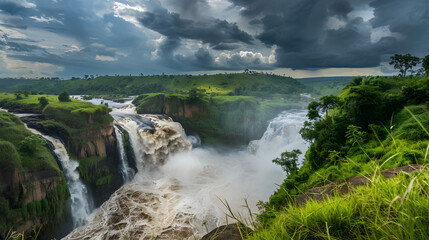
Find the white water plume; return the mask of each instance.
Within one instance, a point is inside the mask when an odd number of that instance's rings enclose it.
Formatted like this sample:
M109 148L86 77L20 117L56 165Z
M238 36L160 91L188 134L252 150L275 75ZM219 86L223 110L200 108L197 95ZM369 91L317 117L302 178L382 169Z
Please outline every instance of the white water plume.
M131 181L135 174L135 170L130 167L129 168L128 159L125 151L124 144L124 139L122 131L116 126L114 125L115 132L117 141L117 147L119 152L120 162L120 169L121 173L124 183L127 183Z
M47 141L51 142L54 147L54 152L57 156L63 170L64 176L71 195L71 212L73 223L74 228L85 225L87 223L88 217L91 212L91 208L88 199L88 191L86 187L80 179L80 175L77 169L79 165L78 161L71 160L67 152L65 147L60 140L57 139L50 136L45 135L34 129L30 128L26 125L27 129L28 129L34 134L38 135L42 137Z
M241 207L246 198L252 211L257 212L256 204L259 200L266 201L285 177L285 173L271 161L285 151L299 148L304 153L308 146L298 133L305 119L306 111L294 111L284 112L270 122L266 132L260 140L252 142L249 146L250 150L222 151L210 148L200 148L192 149L180 124L162 118L151 117L152 128L147 123L147 118L137 115L130 117L129 112L124 113L123 117L119 117L120 113L117 110L115 119L129 134L135 153L139 171L132 182L117 190L92 216L88 224L72 232L66 239L119 239L122 235L134 239L193 239L206 233L204 222L209 230L226 223L225 214L227 210L221 202L226 200L233 210L246 218L247 210Z

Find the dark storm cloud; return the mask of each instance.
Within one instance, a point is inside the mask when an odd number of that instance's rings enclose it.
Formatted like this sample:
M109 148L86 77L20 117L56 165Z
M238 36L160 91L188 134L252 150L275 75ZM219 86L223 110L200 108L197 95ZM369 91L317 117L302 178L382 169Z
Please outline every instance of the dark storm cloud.
M115 17L109 8L103 9L107 1L95 0L91 1L83 0L65 0L55 3L51 0L37 0L37 7L29 1L22 1L28 8L22 7L20 11L16 10L7 12L0 12L0 19L4 24L0 25L0 35L5 35L7 41L2 42L0 36L0 45L8 59L16 59L21 61L46 63L64 67L64 71L59 75L72 76L97 73L104 74L125 74L142 72L148 68L158 72L160 68L150 61L151 49L146 46L148 38L136 27L120 18ZM13 39L8 30L18 29L27 36L25 38ZM59 50L42 41L45 40L56 43L63 49ZM56 34L43 37L43 32ZM104 10L105 14L95 15L100 10ZM115 61L105 61L108 57ZM1 26L7 28L3 33ZM32 30L29 35L26 30ZM11 15L12 11L16 15Z
M4 13L12 15L17 15L27 10L27 8L26 8L21 5L17 3L6 1L2 2L0 2L0 10Z
M226 50L230 51L231 50L238 49L240 46L236 44L229 44L225 43L221 43L219 44L214 46L213 49L216 50L221 51Z
M339 67L374 67L380 65L381 57L386 54L392 54L404 51L418 53L428 48L427 44L429 24L429 5L427 0L414 0L410 1L392 0L376 0L370 3L374 10L375 18L368 22L359 17L350 18L350 13L356 8L361 8L367 5L370 1L308 0L272 0L269 5L265 0L230 0L233 4L241 9L240 14L252 24L262 20L262 31L257 37L260 41L269 46L276 45L277 66L298 69ZM380 37L378 41L371 42L371 35L376 27L382 27L387 26L393 32L404 36L404 38ZM327 23L333 17L344 22L342 26L327 28Z
M425 0L399 1L401 0L376 0L370 3L370 6L374 8L374 18L370 21L374 27L379 27L388 25L392 32L400 34L403 37L397 47L397 51L403 53L409 52L421 57L425 55L429 54L429 2Z
M330 5L328 9L333 15L337 16L342 19L347 19L347 14L351 12L353 9L350 4L349 2L342 0L337 0Z
M179 13L183 16L189 18L199 18L202 13L203 15L205 11L206 12L209 7L209 6L206 0L169 0L166 2L176 8Z
M181 18L181 16L177 13L168 12L166 9L158 8L151 12L143 12L139 19L142 25L167 37L172 38L181 38L201 41L208 44L213 47L225 43L229 44L241 42L247 44L252 44L253 37L247 33L239 29L237 24L227 22L226 20L215 19L211 19L196 21Z

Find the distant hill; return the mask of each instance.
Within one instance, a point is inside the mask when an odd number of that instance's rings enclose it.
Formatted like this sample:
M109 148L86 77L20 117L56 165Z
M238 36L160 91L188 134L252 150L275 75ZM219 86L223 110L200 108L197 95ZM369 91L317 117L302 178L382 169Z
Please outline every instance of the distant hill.
M0 78L0 90L2 90L10 88L16 85L23 84L32 83L37 80L36 79L18 78Z
M305 85L311 88L312 90L311 92L313 96L319 97L329 95L336 95L341 92L341 90L355 77L349 76L346 76L342 77L324 77L308 78L304 78L296 79L296 80Z
M92 79L56 80L39 80L0 87L1 90L6 91L23 90L40 92L41 91L48 94L57 94L65 90L72 94L103 95L138 95L144 93L153 93L157 92L172 93L186 93L193 88L197 88L206 92L206 94L221 95L238 95L263 96L272 94L289 95L296 95L303 92L312 91L309 87L294 79L277 75L261 74L218 74L214 75L167 75L145 76L103 76Z

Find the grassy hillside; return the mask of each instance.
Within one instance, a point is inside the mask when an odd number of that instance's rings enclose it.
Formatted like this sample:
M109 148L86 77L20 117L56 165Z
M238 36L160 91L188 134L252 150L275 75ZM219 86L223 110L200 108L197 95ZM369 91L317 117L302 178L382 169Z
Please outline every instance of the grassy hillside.
M266 210L258 217L262 225L250 239L378 239L389 236L398 239L421 239L429 233L427 226L427 216L429 209L427 177L429 172L427 168L411 176L405 175L388 181L376 176L372 186L360 188L348 196L332 198L322 203L312 202L301 208L295 205L295 198L309 189L325 185L341 179L369 174L373 175L381 170L412 164L429 164L429 113L428 109L429 93L429 77L421 78L372 77L353 79L337 97L321 98L321 104L313 103L309 105L309 120L301 132L304 138L312 143L305 155L305 162L299 170L292 169L282 185L271 197L270 201L261 205ZM392 201L399 195L401 200ZM327 110L329 114L323 115Z
M271 94L297 94L301 92L309 91L308 87L303 85L294 79L275 75L261 74L218 74L216 75L202 75L198 76L190 75L168 75L146 76L105 76L92 79L79 79L63 81L49 80L41 80L26 84L20 84L10 87L0 88L0 89L11 91L15 90L40 91L50 94L58 94L62 91L66 90L71 94L104 95L126 95L126 96L160 92L169 93L186 93L193 88L197 88L203 90L208 94L221 95L240 95L267 96Z
M67 200L69 197L69 192L65 182L64 177L52 153L44 140L28 131L19 118L11 114L4 111L0 111L0 236L3 235L12 228L27 224L33 220L40 223L34 225L36 226L57 224L64 215L67 208ZM35 189L32 181L38 181L51 184L51 189L47 190L41 189ZM40 194L47 194L43 199Z
M304 85L309 87L311 88L310 92L311 92L313 96L318 97L330 95L336 95L341 92L341 90L354 78L352 77L322 77L318 78L307 78L295 79Z
M57 137L63 140L72 158L80 162L79 170L84 180L96 187L101 187L108 186L115 179L121 179L117 170L116 157L116 147L112 133L108 133L113 131L113 119L109 113L112 110L103 105L96 105L78 100L73 99L69 102L60 102L57 95L21 95L18 99L15 94L5 93L0 93L0 106L14 112L37 113L42 115L34 121L29 121L32 126L49 135ZM40 104L39 98L44 97L48 100L48 104L44 106ZM106 146L100 146L102 144Z
M2 90L10 88L16 85L23 84L28 84L32 83L38 79L15 78L0 78L0 90Z
M4 111L0 111L0 142L2 147L2 151L0 151L0 160L1 158L0 167L10 169L17 167L22 171L36 171L42 169L47 170L51 169L60 172L58 165L43 140L39 142L39 137L33 137L34 135L28 130L25 127L19 118ZM24 139L33 140L27 144L32 146L23 147ZM28 150L27 147L31 147L32 149Z

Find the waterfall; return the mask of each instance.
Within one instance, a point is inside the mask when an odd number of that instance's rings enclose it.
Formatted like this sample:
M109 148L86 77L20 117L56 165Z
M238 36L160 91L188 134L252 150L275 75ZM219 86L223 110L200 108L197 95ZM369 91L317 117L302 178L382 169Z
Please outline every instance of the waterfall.
M231 221L224 218L227 211L222 202L226 200L233 211L245 218L249 218L248 209L243 209L244 199L247 199L251 212L257 212L257 204L259 200L266 201L283 181L285 174L280 167L272 163L272 159L279 157L282 152L298 148L304 153L309 146L298 133L306 118L306 112L297 110L284 112L271 121L263 137L250 143L248 149L240 149L228 152L205 147L193 148L180 124L164 117L136 114L132 107L123 110L115 109L112 114L119 125L128 132L135 154L138 171L133 181L120 188L90 217L88 224L73 231L64 239L118 239L124 237L135 239L196 239L207 233L206 226L209 230Z
M43 134L38 131L34 129L30 128L26 125L27 129L28 129L33 133L40 136L51 143L55 147L54 151L61 165L66 181L68 187L71 195L71 212L74 228L85 225L87 223L88 217L91 212L91 208L88 199L88 191L86 187L80 179L80 175L77 169L79 165L78 161L71 160L67 152L65 147L60 140Z
M128 162L127 156L125 150L123 141L124 141L122 132L115 124L114 127L117 140L117 145L120 157L120 170L124 183L126 183L130 182L133 178L135 174L135 173L134 169L130 168Z

